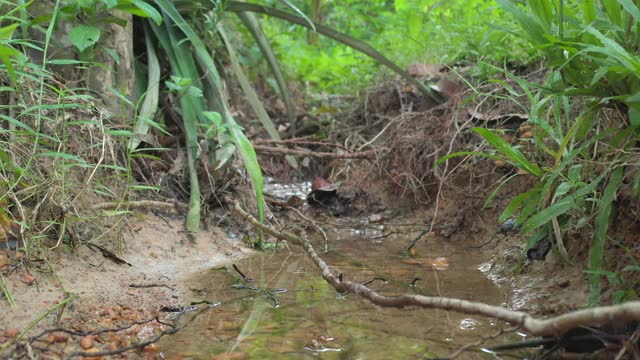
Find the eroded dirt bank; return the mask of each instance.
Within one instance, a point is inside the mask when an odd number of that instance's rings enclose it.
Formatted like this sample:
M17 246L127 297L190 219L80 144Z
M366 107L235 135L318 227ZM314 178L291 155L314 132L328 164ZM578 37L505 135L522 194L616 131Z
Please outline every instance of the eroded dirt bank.
M95 248L83 246L72 252L58 250L50 252L51 257L45 261L36 262L36 268L28 272L21 266L4 278L14 298L16 307L3 306L0 310L0 342L4 345L3 356L25 357L29 349L11 345L12 339L30 329L25 338L58 328L66 331L53 331L29 343L35 352L50 358L63 358L77 351L93 352L113 350L148 340L165 327L156 320L169 320L176 309L184 305L182 301L187 290L181 280L204 269L227 265L236 260L250 255L251 251L238 240L233 240L217 228L200 232L196 242L188 240L181 220L147 214L140 219L131 217L124 231L124 251L116 256L127 263L118 263ZM94 332L118 328L122 330L98 334ZM55 306L71 298L66 307ZM152 346L148 355L153 357ZM82 336L91 332L94 336Z

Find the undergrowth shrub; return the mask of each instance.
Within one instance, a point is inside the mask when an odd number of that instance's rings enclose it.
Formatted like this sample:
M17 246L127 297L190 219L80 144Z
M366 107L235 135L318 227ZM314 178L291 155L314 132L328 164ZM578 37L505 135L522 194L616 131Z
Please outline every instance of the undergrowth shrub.
M499 65L505 61L525 64L532 56L526 52L526 42L510 36L505 30L513 31L515 24L493 0L436 1L432 0L408 0L390 2L351 0L346 1L320 1L321 5L316 18L327 25L368 43L404 68L412 62L439 63L473 65L470 74L479 75L492 72L492 68L474 65L479 60ZM308 92L320 92L349 93L371 84L383 70L373 61L345 46L320 38L309 40L310 32L281 23L269 22L264 25L265 31L272 40L276 52L292 76L302 79L309 87ZM314 13L309 1L302 10L310 14ZM259 58L251 57L252 51L249 55L252 62L259 62ZM264 1L269 4L277 1Z
M567 244L589 237L588 267L590 290L589 304L596 305L600 300L603 277L607 277L604 255L607 241L612 234L611 222L627 215L616 212L618 207L637 201L640 190L640 173L638 169L638 136L640 128L640 58L637 45L640 35L640 10L632 1L624 0L593 1L589 0L520 1L498 0L501 6L517 20L521 27L518 34L532 44L535 51L541 51L548 62L550 72L542 85L509 75L518 86L505 85L514 100L524 94L529 101L530 148L512 144L493 132L479 128L474 130L495 148L496 153L481 155L506 160L521 171L537 178L537 183L532 189L515 197L503 212L500 221L516 216L524 234L530 237L526 249L534 248L543 237L553 239L560 256L570 261L573 257L566 248L580 248L581 244ZM638 221L637 212L630 221ZM613 300L624 301L624 295ZM622 244L634 248L636 244Z

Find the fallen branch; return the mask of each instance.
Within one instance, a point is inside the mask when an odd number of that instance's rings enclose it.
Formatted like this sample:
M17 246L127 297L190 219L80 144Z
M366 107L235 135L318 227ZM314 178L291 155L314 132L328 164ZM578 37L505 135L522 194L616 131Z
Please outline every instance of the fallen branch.
M376 156L376 150L370 150L358 152L344 153L320 152L309 150L302 150L281 148L259 145L253 145L255 151L263 153L278 154L290 155L302 157L332 158L337 159L371 158Z
M574 311L555 317L547 319L536 319L528 314L482 303L452 298L415 295L383 296L361 284L348 281L334 275L327 264L320 258L309 241L285 231L280 231L261 223L252 216L243 210L237 201L231 201L234 205L234 212L259 229L269 234L297 245L302 246L322 272L322 277L337 291L341 293L349 292L360 296L379 306L401 308L412 306L453 311L470 315L479 315L504 321L518 327L524 332L533 336L543 336L560 335L571 329L582 326L592 326L607 323L640 320L640 301L631 301L620 305L598 307Z
M308 136L303 138L295 138L279 140L271 139L256 139L251 141L255 145L273 144L294 145L310 145L315 146L334 147L339 148L343 150L348 151L348 149L341 144L325 142L321 141L314 141L308 140Z
M94 210L112 210L119 209L142 208L156 208L173 209L176 207L186 207L188 206L177 201L165 201L143 200L138 201L109 202L100 203L96 204L91 207Z

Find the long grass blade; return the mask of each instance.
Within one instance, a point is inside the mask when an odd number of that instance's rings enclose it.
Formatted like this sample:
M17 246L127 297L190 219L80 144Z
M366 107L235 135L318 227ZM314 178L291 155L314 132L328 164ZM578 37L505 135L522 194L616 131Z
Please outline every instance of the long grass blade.
M259 23L253 13L247 12L238 12L237 15L252 35L257 44L270 67L280 91L282 97L287 109L287 113L288 121L292 129L292 133L295 134L296 118L295 107L285 78L283 75L272 48Z
M595 230L589 251L589 271L602 271L602 266L605 242L609 227L610 219L613 208L613 203L616 197L617 190L622 181L624 172L624 167L619 167L611 172L611 176L608 183L603 192L602 197L599 202L599 211L595 220ZM601 292L600 276L592 273L589 277L590 294L589 299L589 305L594 306L598 305Z
M223 27L221 21L217 25L217 29L226 47L232 67L238 81L246 96L249 103L253 109L262 125L267 131L271 138L277 140L282 140L272 121L265 109L256 92L251 85L240 65L234 50ZM297 163L294 158L288 156L287 160L293 168L297 168Z
M492 131L484 128L474 128L473 130L484 138L488 142L496 148L499 152L503 154L511 161L513 165L534 175L539 177L543 175L543 171L536 165L527 160L525 156L521 152Z
M148 28L145 28L145 40L147 52L148 70L147 85L147 89L144 95L144 99L141 106L133 133L134 133L129 142L128 147L130 151L135 150L140 143L142 138L148 134L150 127L150 122L152 122L158 109L160 74L160 67L158 58L148 32Z
M251 179L255 194L259 218L260 221L264 221L265 206L263 194L263 179L261 170L257 161L257 157L250 143L238 125L233 118L224 99L224 87L209 51L202 41L179 13L174 6L169 0L154 0L165 15L172 20L175 24L185 35L193 47L198 63L206 72L205 80L212 86L207 86L207 94L210 94L217 110L222 115L233 141L238 148L244 161L244 165Z

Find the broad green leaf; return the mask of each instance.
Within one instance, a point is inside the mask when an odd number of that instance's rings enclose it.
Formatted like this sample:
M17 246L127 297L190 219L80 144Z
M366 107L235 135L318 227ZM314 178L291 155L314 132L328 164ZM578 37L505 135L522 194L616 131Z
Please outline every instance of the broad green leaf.
M555 198L560 198L564 195L568 193L572 188L572 185L566 182L563 182L557 187L555 192L554 195Z
M421 32L424 15L422 12L413 11L409 16L407 24L408 28L408 33L411 38L416 39L418 38Z
M409 8L408 0L395 0L393 4L394 4L395 11L398 12L403 11Z
M589 24L596 20L596 7L595 0L583 0L582 5L583 3L584 24L588 25Z
M527 242L525 249L525 251L527 251L535 247L539 242L541 240L547 236L549 235L547 229L543 228L541 228L530 237Z
M99 40L101 33L100 29L94 26L80 25L80 26L73 27L69 33L69 38L72 44L81 52L95 45Z
M509 13L520 23L521 27L525 32L533 43L537 45L548 43L544 36L547 32L534 17L526 13L511 0L495 0L503 9Z

